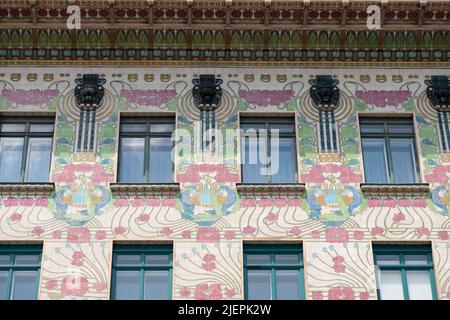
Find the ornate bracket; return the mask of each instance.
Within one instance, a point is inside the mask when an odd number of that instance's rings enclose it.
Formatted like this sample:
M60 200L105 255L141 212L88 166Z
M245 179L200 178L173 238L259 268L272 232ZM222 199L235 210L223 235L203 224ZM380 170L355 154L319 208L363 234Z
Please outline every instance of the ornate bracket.
M97 109L100 105L102 101L104 94L104 90L103 86L106 82L105 78L100 78L98 74L84 74L82 78L75 79L75 82L77 85L75 89L75 96L77 104L80 109L85 111L89 110L93 110Z
M446 76L432 76L430 80L425 80L425 84L427 85L427 96L430 102L432 107L437 111L450 111L450 79Z
M203 111L211 111L217 109L220 104L221 99L222 95L222 90L220 86L223 83L223 79L216 79L214 75L200 75L198 79L193 79L192 82L194 84L193 93L194 100L197 108Z
M340 96L340 92L338 87L339 81L334 79L329 75L317 75L315 79L308 80L311 86L310 91L310 95L313 102L316 108L320 111L330 111L335 109L338 107Z

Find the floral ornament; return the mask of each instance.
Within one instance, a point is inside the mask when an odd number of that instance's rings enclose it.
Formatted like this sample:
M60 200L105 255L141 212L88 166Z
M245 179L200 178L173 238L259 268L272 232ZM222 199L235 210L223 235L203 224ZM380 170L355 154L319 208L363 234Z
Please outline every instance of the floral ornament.
M335 287L337 288L333 288L329 289L328 294L328 300L353 300L355 299L355 295L353 289L349 287Z
M90 232L88 228L82 227L72 227L68 229L67 237L67 241L71 243L88 243L90 240Z
M219 242L220 240L220 236L219 231L217 228L213 227L199 227L197 230L197 241L201 243L212 243Z
M338 255L332 258L333 264L334 262L333 268L336 273L344 273L346 268L344 264L343 264L345 260L346 259L342 256Z
M355 210L362 204L362 198L360 192L350 186L345 186L337 183L331 175L323 185L314 187L308 191L307 200L310 211L309 216L313 219L321 222L328 226L337 226L343 224L348 219L355 214Z
M325 233L326 239L327 242L334 243L343 243L348 242L349 237L348 236L348 232L343 228L331 227L333 228L327 228Z
M84 253L80 251L77 251L72 254L72 259L71 263L72 265L80 267L83 266L84 262L83 263Z
M311 170L306 174L302 174L302 181L306 183L324 183L328 178L329 174L334 174L338 178L340 183L358 183L362 182L362 175L353 172L353 169L349 166L340 165L332 164L328 164L324 165L317 165L311 168Z
M82 296L86 294L88 290L88 280L86 277L78 276L71 276L64 278L62 281L61 290L61 294L64 296Z
M195 164L191 165L185 170L181 173L177 174L177 181L181 183L200 183L204 175L208 174L213 177L216 183L228 183L239 182L239 174L231 172L229 167L221 164L208 164Z
M432 191L432 195L431 198L432 202L440 211L442 215L450 217L450 185L447 184L446 186L442 186L437 188Z
M220 300L223 298L221 290L221 285L219 284L198 284L195 289L194 296L196 300Z
M207 271L211 271L215 269L216 267L216 257L214 254L210 254L208 253L202 258L203 262L201 268Z

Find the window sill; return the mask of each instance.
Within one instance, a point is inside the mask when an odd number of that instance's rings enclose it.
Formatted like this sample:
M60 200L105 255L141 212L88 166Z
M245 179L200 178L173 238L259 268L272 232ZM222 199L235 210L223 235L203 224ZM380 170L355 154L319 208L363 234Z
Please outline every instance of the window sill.
M170 196L174 196L180 191L180 187L179 183L162 183L154 184L140 183L136 184L132 183L110 183L110 189L113 194L118 195L153 195Z
M53 193L55 190L55 183L45 182L0 182L0 194L21 194L38 195Z
M238 193L242 195L251 195L272 196L276 195L293 196L299 196L303 194L306 190L305 183L280 184L261 184L241 183L237 183L236 186Z
M363 183L365 184L360 184L360 188L363 193L367 195L377 195L382 196L386 195L399 196L404 196L425 195L429 194L430 190L429 184L427 183L400 184L381 184Z

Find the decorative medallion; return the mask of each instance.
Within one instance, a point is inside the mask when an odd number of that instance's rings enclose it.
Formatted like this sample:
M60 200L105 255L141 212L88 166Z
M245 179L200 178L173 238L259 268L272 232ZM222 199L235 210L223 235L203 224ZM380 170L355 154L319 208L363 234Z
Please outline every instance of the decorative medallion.
M308 80L311 86L310 91L311 98L315 107L320 111L328 111L336 109L339 103L340 96L340 92L338 87L339 81L333 78L329 75L317 75L315 79Z

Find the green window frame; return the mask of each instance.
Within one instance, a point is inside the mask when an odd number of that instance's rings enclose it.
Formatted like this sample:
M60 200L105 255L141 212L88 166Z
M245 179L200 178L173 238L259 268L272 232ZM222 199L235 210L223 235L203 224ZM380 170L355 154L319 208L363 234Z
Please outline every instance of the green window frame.
M175 116L152 116L150 117L121 117L120 123L119 146L118 177L118 181L124 183L173 183L174 165L171 160L171 177L166 181L152 181L150 169L151 166L150 159L151 140L161 138L171 138L175 128ZM143 172L142 181L125 181L122 173L126 171L127 167L122 167L124 161L122 157L123 155L123 141L128 138L136 138L145 140L143 149L144 153L143 166ZM163 130L156 129L158 125L161 129L164 126L172 126L171 130ZM175 143L172 140L171 143L172 151ZM165 168L160 168L161 170L165 170Z
M277 289L277 271L298 271L298 281L296 289L298 290L298 300L305 300L304 269L302 244L265 245L261 244L244 244L244 291L245 299L248 300L252 298L249 295L249 271L255 270L262 271L270 271L270 300L286 299L280 295ZM277 257L289 257L297 256L297 262L278 261ZM258 259L269 259L266 261L262 261L255 263L250 260L255 258Z
M145 297L145 278L146 272L161 272L159 271L167 272L167 277L168 281L167 286L167 297L162 298L158 298L155 300L168 300L172 299L173 256L173 250L172 245L114 245L113 250L113 262L111 288L111 300L122 300L117 294L118 286L117 276L120 271L139 273L138 288L137 296L134 300L152 300ZM124 262L120 261L120 257L125 257L125 259L134 259L137 261ZM167 261L161 261L161 259L167 259ZM152 258L157 260L152 262Z
M37 299L39 287L40 274L42 254L42 246L38 245L0 245L0 300L33 300ZM26 273L34 272L35 280L34 290L31 296L24 298L16 298L14 297L16 286L14 281L15 277L18 273ZM26 259L34 256L36 257L35 261L26 261ZM20 256L21 262L17 261Z
M266 184L277 183L287 184L292 183L297 183L298 179L297 149L295 123L295 117L281 117L253 116L241 115L240 120L241 152L241 162L242 182L251 184L256 183ZM292 139L292 150L290 162L292 163L292 172L290 177L286 181L274 182L271 174L265 175L266 176L259 175L259 177L264 177L265 181L259 182L253 181L255 177L246 178L245 158L243 158L245 153L245 139L253 137L253 135L244 132L243 129L256 128L256 138L258 138L258 146L260 134L259 129L265 129L267 133L266 146L266 157L271 158L271 129L278 126L292 126L292 130L279 130L279 139ZM280 168L282 165L282 160L280 157L279 162ZM259 156L259 149L258 152L258 165L260 161ZM261 163L261 167L268 166Z
M19 178L15 181L1 181L4 182L48 182L49 180L53 142L55 119L54 117L32 116L34 117L13 117L9 116L0 118L0 140L4 138L19 138L23 139L22 150L22 154L20 164L20 169ZM36 181L27 179L28 170L30 166L28 154L30 151L30 140L34 138L36 139L43 138L51 138L51 143L47 172L47 177L45 181Z
M420 183L421 178L420 175L418 156L415 134L414 122L412 117L394 117L390 118L382 117L376 117L360 116L359 120L361 141L363 157L364 159L365 150L363 141L371 139L383 139L385 144L386 162L387 167L386 169L387 181L378 183L397 184L394 172L394 163L392 156L391 139L411 139L412 143L413 162L414 172L414 181L408 183ZM364 132L364 125L375 125L384 126L382 132ZM411 132L394 132L389 129L397 125L410 126L411 128ZM366 163L364 163L364 167L366 180L368 176L367 172L368 168Z
M438 298L432 256L431 246L423 245L373 245L374 261L375 263L377 283L377 293L378 299L382 300L382 297L380 283L381 271L394 271L400 272L403 297L404 300L411 300L411 293L408 284L408 271L428 271L430 287L433 301ZM417 260L421 258L426 258L423 261ZM410 263L414 261L418 261L420 262ZM397 261L391 260L396 259Z

